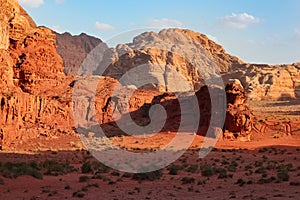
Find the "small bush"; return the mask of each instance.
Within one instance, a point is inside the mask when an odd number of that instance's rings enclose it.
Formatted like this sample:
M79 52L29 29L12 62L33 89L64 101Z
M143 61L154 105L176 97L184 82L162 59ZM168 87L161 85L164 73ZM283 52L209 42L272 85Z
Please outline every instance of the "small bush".
M186 171L188 172L195 173L198 171L198 165L191 165Z
M290 182L290 185L293 186L300 186L300 182Z
M183 177L181 180L182 183L185 184L190 184L195 182L195 178L191 177Z
M87 176L80 176L79 178L79 182L87 182L89 179L89 177Z
M182 170L184 168L182 166L176 165L172 165L167 169L169 170L169 174L172 175L177 175L179 170Z
M82 198L86 195L80 191L77 191L72 194L73 197Z
M201 167L201 172L202 176L209 177L209 176L213 176L215 173L215 172L212 166L207 164L202 166Z
M204 180L199 180L197 184L198 185L205 185L206 183L206 181Z
M260 150L257 152L262 153L268 152L268 148L264 148L266 147L259 149Z
M33 167L28 163L13 163L9 162L1 165L0 170L4 177L9 178L16 178L23 175L28 175L38 179L42 179L43 177L43 176L39 171L37 168Z
M282 171L278 171L277 176L278 179L282 181L289 181L289 177L290 178L287 170L280 170Z
M84 165L81 166L81 171L84 175L85 174L93 173L93 170L90 162L86 162L82 164Z
M100 162L93 162L92 165L92 167L94 170L95 171L98 173L108 173L110 170L111 169L102 163Z
M70 185L67 185L63 188L66 190L70 190L71 189Z
M54 160L45 160L45 161L40 163L40 168L41 168L45 171L44 174L49 175L57 176L61 175L75 171L76 171L76 169L68 163L61 163Z
M160 179L162 175L163 175L161 170L159 170L155 171L146 173L141 173L133 174L132 178L139 181L140 182L144 180L147 180L152 181Z
M228 177L227 172L227 170L222 168L217 168L216 171L219 175L218 178L219 179L227 178Z
M266 172L266 171L264 167L260 167L254 172L260 174L265 174Z
M242 179L238 179L236 183L237 184L240 186L242 186L247 183Z

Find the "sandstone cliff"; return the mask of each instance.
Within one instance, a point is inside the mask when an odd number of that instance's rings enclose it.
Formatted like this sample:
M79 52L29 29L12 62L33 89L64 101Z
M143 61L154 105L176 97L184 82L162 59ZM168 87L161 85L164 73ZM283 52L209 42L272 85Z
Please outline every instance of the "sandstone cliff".
M62 34L56 33L57 53L62 57L64 64L64 72L67 74L72 74L76 75L82 63L86 57L88 53L89 53L97 46L103 42L99 39L91 36L89 36L83 33L77 36L73 36L69 33L64 33ZM104 44L103 43L103 47L107 49L108 47Z
M300 84L300 70L300 63L294 63L296 64L284 65L274 65L246 64L240 66L236 68L231 70L227 73L223 75L225 82L231 78L237 78L241 80L247 92L250 99L255 100L284 100L298 98L300 97L300 92L299 88Z
M158 33L152 32L147 32L135 37L132 43L126 44L120 44L116 48L106 49L102 47L96 54L99 58L99 65L87 70L89 74L94 73L113 77L120 80L123 86L134 85L139 86L147 80L152 84L145 84L140 88L155 90L162 92L169 92L199 90L210 76L218 76L215 69L220 72L225 84L227 83L229 79L236 78L241 80L247 92L249 99L256 100L280 100L298 98L300 94L300 80L299 63L287 65L278 65L248 64L231 55L227 54L223 47L210 40L204 35L189 30L175 29L165 29ZM138 73L139 76L133 75Z
M56 47L55 36L49 29L42 27L36 27L35 23L30 17L19 5L17 0L1 0L0 13L1 18L0 27L0 85L1 89L0 98L1 103L0 112L0 125L4 133L4 140L7 145L16 142L22 141L22 139L35 138L42 134L48 136L63 133L72 133L71 127L73 123L71 119L72 116L70 112L71 102L67 100L67 94L70 90L69 85L71 78L64 75L63 70L62 59L56 52Z
M116 49L110 49L111 62L106 66L100 65L96 72L119 79L125 74L130 71L134 74L140 73L140 76L127 76L123 77L121 83L124 85L137 85L147 79L154 84L144 85L143 89L153 89L163 92L170 91L168 92L184 91L199 90L201 86L205 85L205 80L211 79L211 76L220 76L216 71L227 72L230 68L243 63L239 59L226 53L223 47L208 39L205 35L188 30L174 29L165 29L158 33L152 32L146 32L134 38L132 43L117 46Z

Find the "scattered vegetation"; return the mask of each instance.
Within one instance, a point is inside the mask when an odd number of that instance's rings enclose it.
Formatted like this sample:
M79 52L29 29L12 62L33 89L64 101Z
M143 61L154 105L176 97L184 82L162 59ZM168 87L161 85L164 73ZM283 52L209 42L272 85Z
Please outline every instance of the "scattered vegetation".
M190 184L195 182L195 178L191 177L183 177L181 180L182 183L185 184Z
M85 176L80 176L79 178L79 182L87 182L90 178L91 177Z
M0 171L4 177L9 178L16 178L23 175L28 175L38 179L43 179L43 176L35 162L25 163L14 163L8 162L0 165Z
M145 180L153 181L156 180L160 179L162 176L163 175L162 170L158 170L156 171L145 173L141 173L133 174L132 177L134 180L139 180L137 181L141 182Z

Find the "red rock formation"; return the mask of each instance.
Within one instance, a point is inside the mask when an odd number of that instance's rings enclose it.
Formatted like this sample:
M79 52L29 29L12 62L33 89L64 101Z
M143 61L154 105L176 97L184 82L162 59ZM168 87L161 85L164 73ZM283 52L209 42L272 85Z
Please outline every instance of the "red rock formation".
M83 33L77 36L72 36L71 34L67 33L60 34L58 33L54 33L56 34L57 52L62 58L64 63L64 72L67 74L72 74L76 75L82 63L88 54L96 47L100 44L102 43L104 49L105 49L109 48L99 39L91 36L89 36Z
M226 85L227 103L227 108L225 126L225 131L230 131L228 132L234 133L235 138L243 138L247 137L251 134L253 122L253 114L251 110L247 105L247 98L246 93L240 81L235 79L236 80L232 80ZM246 139L250 141L250 138Z
M1 36L0 37L0 84L1 88L0 99L1 104L0 109L0 126L3 131L5 145L9 145L15 142L21 142L26 139L31 138L36 138L41 134L50 136L62 133L72 133L72 116L70 110L71 107L69 83L72 81L72 77L66 77L63 73L63 69L62 60L56 52L55 36L49 29L42 27L37 27L33 21L23 9L18 4L17 0L2 0L0 7L0 14L1 18L0 29Z
M140 82L146 78L152 80L152 84L142 86L145 89L157 90L163 92L177 92L197 90L205 84L203 79L212 76L217 76L216 71L227 72L231 67L244 63L237 58L226 53L223 47L208 39L205 35L188 30L176 29L165 29L158 33L152 32L147 32L135 37L132 43L122 45L118 45L116 49L111 50L111 62L106 66L100 65L97 72L102 72L104 67L109 67L104 71L104 75L113 77L119 79L127 72L131 70L138 70L137 67L142 67L143 76L125 78L123 85L134 85Z

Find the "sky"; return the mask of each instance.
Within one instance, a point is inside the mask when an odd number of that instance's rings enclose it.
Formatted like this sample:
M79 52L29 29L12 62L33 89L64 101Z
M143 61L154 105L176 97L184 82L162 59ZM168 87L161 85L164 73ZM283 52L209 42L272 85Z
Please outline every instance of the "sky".
M43 25L59 32L68 32L77 35L83 32L96 37L110 44L111 41L130 42L133 36L145 31L152 30L157 31L164 28L171 28L175 27L179 28L190 29L207 35L212 39L223 46L228 53L237 56L245 62L256 63L281 64L300 62L300 1L294 0L184 0L105 0L19 0L19 2L25 9L38 25Z

